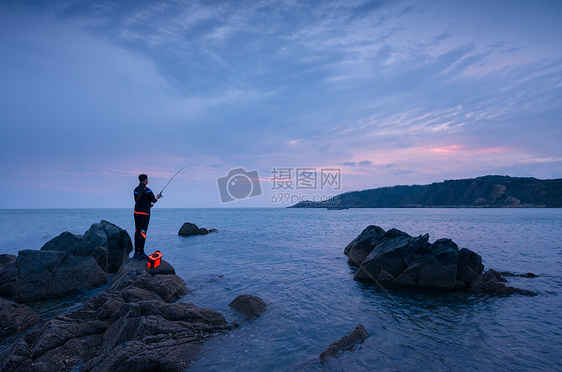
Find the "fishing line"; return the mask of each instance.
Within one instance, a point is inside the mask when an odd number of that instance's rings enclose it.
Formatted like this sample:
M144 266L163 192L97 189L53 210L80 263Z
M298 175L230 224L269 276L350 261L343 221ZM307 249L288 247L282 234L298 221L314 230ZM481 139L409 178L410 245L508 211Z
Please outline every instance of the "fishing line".
M187 165L185 166L175 173L173 177L168 181L164 187L160 192L159 195L161 195L162 197L162 193L165 189L170 183L180 172L186 168L193 168L189 165Z

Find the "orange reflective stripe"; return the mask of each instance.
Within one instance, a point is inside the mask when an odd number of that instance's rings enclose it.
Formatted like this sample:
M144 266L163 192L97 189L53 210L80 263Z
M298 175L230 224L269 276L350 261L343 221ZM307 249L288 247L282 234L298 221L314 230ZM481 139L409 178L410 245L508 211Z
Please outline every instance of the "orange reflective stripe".
M144 239L145 238L146 240L146 234L141 231L142 232L140 232Z
M149 215L151 215L149 213L141 212L134 211L134 214Z

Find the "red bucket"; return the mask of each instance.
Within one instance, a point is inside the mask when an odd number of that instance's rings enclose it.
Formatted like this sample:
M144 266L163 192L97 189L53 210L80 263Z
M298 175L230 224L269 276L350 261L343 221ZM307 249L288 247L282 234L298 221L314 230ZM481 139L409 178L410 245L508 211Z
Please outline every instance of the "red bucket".
M155 268L159 266L161 262L162 254L159 252L161 251L157 251L148 256L148 262L147 264L149 269Z

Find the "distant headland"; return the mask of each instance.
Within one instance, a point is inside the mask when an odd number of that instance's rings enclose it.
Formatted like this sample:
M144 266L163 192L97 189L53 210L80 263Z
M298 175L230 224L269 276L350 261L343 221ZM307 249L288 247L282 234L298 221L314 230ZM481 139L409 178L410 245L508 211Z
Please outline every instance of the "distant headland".
M436 207L474 207L487 208L509 207L513 208L522 207L562 208L562 178L545 180L528 177L515 177L495 175L488 175L469 179L448 180L427 185L403 185L384 187L359 191L346 192L328 200L320 202L304 201L298 203L288 208L321 208L336 209L359 208L413 208Z

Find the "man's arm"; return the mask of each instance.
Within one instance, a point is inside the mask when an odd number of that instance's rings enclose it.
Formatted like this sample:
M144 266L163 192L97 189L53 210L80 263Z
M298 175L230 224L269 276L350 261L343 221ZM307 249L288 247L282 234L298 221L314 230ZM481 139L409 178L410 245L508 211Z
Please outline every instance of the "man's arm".
M149 189L147 193L147 195L150 201L153 203L157 202L157 201L161 196L159 193L156 197L154 194L152 191L152 190Z

